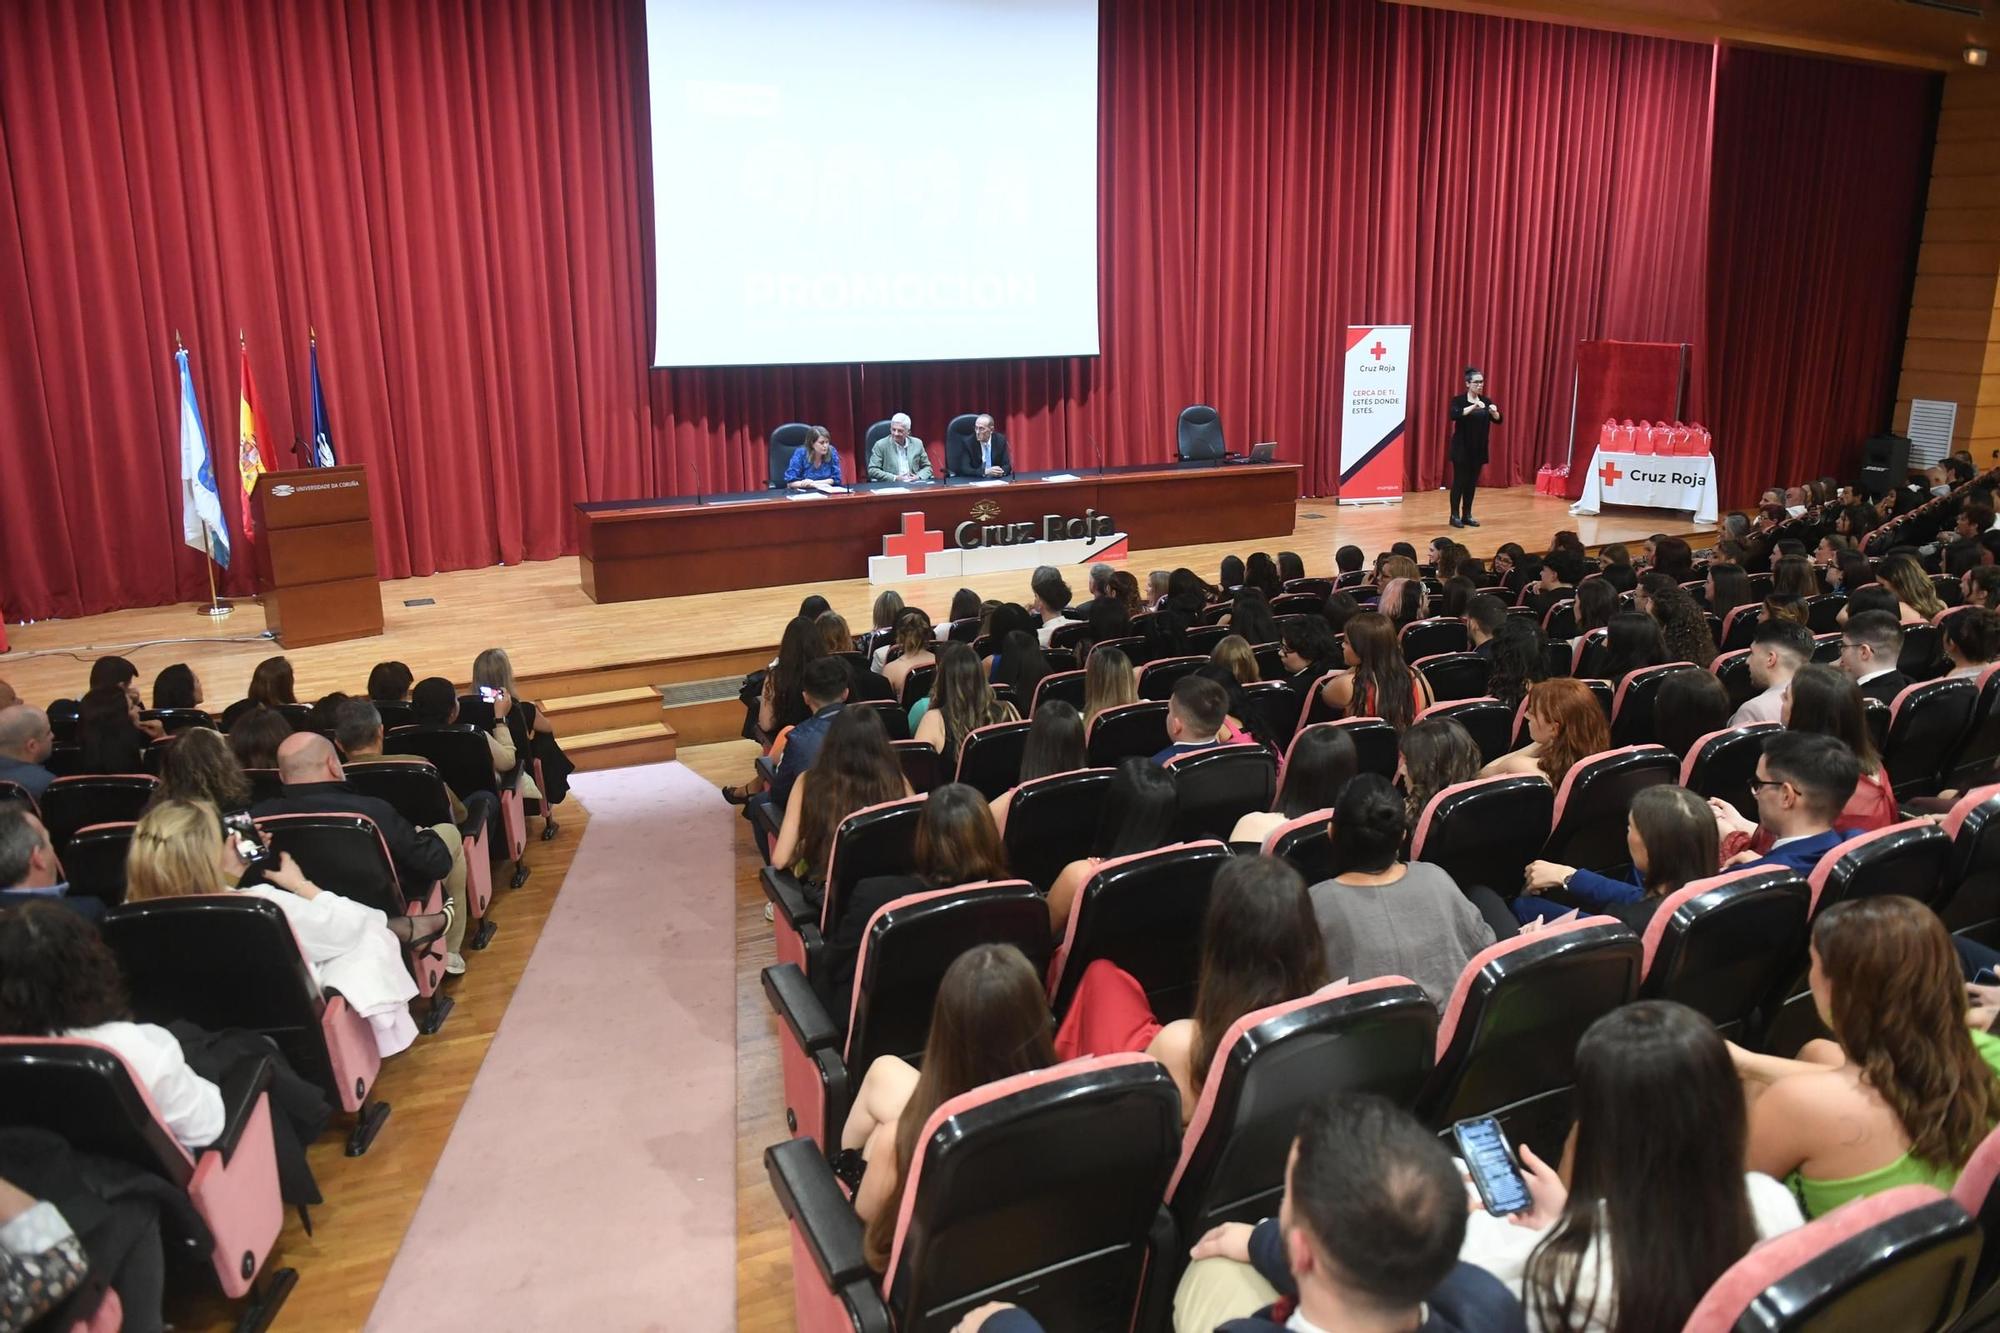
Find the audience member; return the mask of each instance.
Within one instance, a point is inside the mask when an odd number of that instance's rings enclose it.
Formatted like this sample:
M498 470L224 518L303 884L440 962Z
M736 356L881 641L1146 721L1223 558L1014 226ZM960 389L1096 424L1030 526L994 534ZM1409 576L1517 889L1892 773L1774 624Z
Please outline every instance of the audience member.
M932 745L946 772L955 771L959 751L967 734L980 727L1019 719L1015 706L996 697L973 649L966 644L948 643L941 645L928 706L913 711L913 738Z
M1758 599L1744 570L1731 563L1710 564L1705 580L1707 610L1726 620L1730 611L1740 606L1755 604Z
M255 667L246 697L250 703L276 709L279 705L296 703L294 668L284 656L266 658Z
M246 770L274 770L278 767L277 752L283 741L292 734L290 722L276 710L260 706L254 706L241 712L227 730L230 747L240 766Z
M154 709L198 709L204 700L200 680L186 663L175 663L161 670L156 677L152 693Z
M1335 637L1343 632L1348 621L1365 608L1351 591L1339 590L1330 594L1322 611L1326 632ZM1284 638L1281 631L1280 642Z
M1665 574L1656 571L1640 580L1634 604L1660 622L1663 641L1671 660L1688 661L1707 669L1716 655L1716 646L1706 618L1680 585Z
M458 725L460 716L459 696L451 682L442 677L427 677L417 682L412 691L412 713L416 726L437 728ZM492 706L496 720L488 726L475 727L485 741L495 780L503 779L515 770L519 762L512 735L504 723L516 701L505 691ZM523 794L533 794L532 784L523 779ZM471 793L458 793L464 799Z
M921 608L908 607L898 617L890 649L900 654L892 660L886 660L879 670L900 699L909 673L920 667L934 665L936 661L932 646L933 627L929 617Z
M93 922L102 918L106 905L98 898L71 893L47 830L36 814L20 801L0 801L0 909L18 907L32 901L55 901Z
M1613 584L1605 577L1599 576L1586 579L1577 587L1573 615L1577 632L1576 638L1580 638L1591 630L1608 627L1612 618L1620 609L1620 601Z
M1727 726L1736 727L1781 720L1786 692L1795 674L1811 660L1813 637L1807 628L1792 621L1768 619L1757 628L1747 652L1747 665L1752 682L1760 687L1759 692L1736 709L1727 722Z
M850 675L844 662L837 658L823 657L810 662L802 676L801 691L813 712L790 730L773 779L767 792L751 800L767 799L782 808L787 802L798 779L812 764L836 715L842 710L849 696Z
M251 785L222 734L208 727L191 727L180 732L162 752L158 784L146 803L148 809L168 801L206 801L224 814L248 810L252 802Z
M1376 612L1363 612L1349 620L1343 647L1347 669L1334 675L1320 690L1321 701L1341 715L1379 717L1400 730L1434 700L1428 682L1407 665L1391 618Z
M1169 571L1163 570L1154 570L1149 573L1145 593L1145 602L1148 609L1157 610L1163 606L1168 595Z
M811 767L799 775L786 802L781 830L769 858L772 865L796 874L811 901L821 901L828 862L840 823L856 811L913 794L874 709L841 709L836 712Z
M1134 670L1128 657L1120 649L1096 647L1090 653L1086 667L1086 704L1084 715L1086 730L1103 710L1138 702Z
M1443 1007L1469 958L1495 940L1494 931L1444 869L1424 862L1406 863L1399 858L1410 830L1403 799L1380 774L1360 773L1347 784L1336 803L1332 831L1335 877L1311 886L1312 903L1324 939L1328 974L1360 980L1399 974L1418 983L1436 1005Z
M1114 597L1093 599L1085 619L1087 640L1091 645L1132 636L1130 616L1121 601ZM1168 609L1162 605L1161 613Z
M1749 1102L1748 1168L1787 1180L1809 1218L1823 1216L1841 1204L1909 1183L1949 1190L1969 1155L2000 1119L2000 1040L1968 1027L1967 998L1950 935L1935 913L1907 896L1878 896L1837 903L1825 909L1812 924L1810 980L1815 1009L1834 1039L1810 1041L1793 1060L1730 1047Z
M1232 633L1240 635L1253 645L1277 642L1279 637L1277 624L1270 611L1268 601L1264 593L1254 586L1246 586L1238 592L1231 610L1220 622L1229 626Z
M565 801L569 779L576 767L560 747L557 730L546 709L520 695L508 653L498 647L481 651L474 660L471 677L476 688L499 691L500 698L492 706L498 725L488 729L496 761L496 773L509 771L501 766L502 740L508 740L524 768L518 787L532 812L536 801L554 805Z
M1867 832L1898 822L1900 816L1889 778L1867 722L1862 697L1854 684L1838 671L1823 665L1809 664L1796 672L1786 694L1779 720L1791 731L1830 736L1844 743L1856 758L1860 773L1853 792L1834 823L1848 832Z
M120 656L103 656L93 663L89 679L89 690L115 688L129 695L136 708L144 708L144 702L138 693L136 686L137 668L132 662Z
M1323 676L1341 666L1341 643L1327 622L1307 615L1280 628L1280 663L1288 674L1288 682L1300 698L1304 699ZM1344 624L1352 625L1352 616Z
M1272 720L1266 716L1265 700L1251 697L1227 666L1211 659L1198 665L1187 679L1199 679L1212 683L1222 690L1224 697L1223 725L1217 735L1218 742L1231 745L1263 743L1262 738L1274 734ZM1280 711L1287 713L1285 721L1291 722L1288 700Z
M127 902L236 892L270 901L281 910L315 979L323 989L337 993L369 1023L381 1057L407 1050L418 1034L407 1005L419 992L403 960L404 944L417 949L445 934L452 912L391 918L379 910L318 887L283 852L260 867L260 883L242 884L248 867L225 832L216 807L205 801L169 800L149 809L135 828L127 868Z
M1908 554L1898 552L1888 555L1876 566L1875 573L1878 582L1891 589L1899 599L1898 618L1903 624L1926 623L1946 609L1930 579L1915 558Z
M1532 618L1510 615L1505 618L1492 641L1492 663L1486 693L1511 707L1517 707L1535 684L1549 678L1547 639L1541 627Z
M931 1115L950 1099L992 1082L1056 1064L1048 1007L1040 976L1012 945L980 944L964 952L946 969L934 1002L920 1073L896 1056L877 1057L865 1075L841 1133L842 1152L858 1152L864 1172L854 1195L854 1208L864 1224L864 1255L878 1273L886 1268L897 1225L902 1190Z
M1176 682L1169 702L1166 721L1169 745L1151 757L1153 762L1163 764L1180 755L1212 748L1226 743L1220 734L1228 721L1228 697L1222 686L1196 675L1189 675Z
M1686 541L1678 537L1668 536L1655 539L1652 570L1676 585L1694 581L1691 551ZM1639 584L1646 582L1642 577Z
M1690 754L1696 741L1725 727L1731 710L1727 690L1716 676L1706 671L1681 670L1665 674L1658 687L1653 704L1653 741L1683 758Z
M1637 573L1632 564L1628 550L1623 544L1613 543L1602 548L1600 553L1601 567L1599 576L1618 594L1631 591L1636 585Z
M1053 670L1034 632L1017 628L1009 632L1001 643L991 670L991 679L994 684L1011 688L1023 709L1030 705L1041 682Z
M1177 810L1177 795L1172 776L1154 762L1134 757L1121 761L1108 789L1091 845L1091 854L1064 866L1050 888L1048 901L1052 930L1060 938L1066 926L1075 900L1104 861L1154 850L1170 842Z
M2000 565L1979 565L1962 575L1963 598L1966 604L1983 609L2000 610Z
M55 776L45 765L54 746L54 737L46 712L15 702L0 709L0 781L13 783L25 790L38 803Z
M1351 544L1343 544L1336 549L1335 556L1336 578L1360 574L1365 564L1365 554L1359 547Z
M376 702L399 702L407 700L415 678L410 668L400 661L391 660L378 663L371 669L366 688L367 698Z
M339 706L351 697L344 692L336 691L318 698L312 705L307 721L307 729L326 734L333 732Z
M1065 623L1064 613L1070 605L1072 594L1068 585L1054 569L1049 569L1046 575L1038 575L1031 586L1033 596L1031 609L1041 618L1038 634L1040 644L1045 648L1049 646L1055 630Z
M1633 671L1662 664L1670 659L1658 622L1644 611L1630 610L1616 612L1610 619L1601 656L1593 654L1586 658L1586 666L1594 672L1601 671L1603 678L1617 682Z
M1299 873L1279 858L1251 855L1232 858L1216 874L1202 928L1200 961L1191 1017L1162 1023L1151 1008L1143 983L1108 958L1093 961L1086 969L1056 1037L1056 1053L1060 1060L1141 1050L1167 1067L1180 1091L1182 1125L1191 1120L1210 1069L1229 1028L1246 1014L1307 995L1327 984L1325 958L1311 898Z
M983 797L975 788L955 782L942 784L927 794L914 834L914 873L873 876L858 881L827 933L814 978L828 1012L840 1030L846 1029L858 956L872 918L892 902L914 893L1008 878L1000 834Z
M1614 916L1643 934L1662 900L1691 882L1717 874L1720 857L1716 815L1696 793L1678 785L1657 785L1640 790L1632 799L1628 812L1627 847L1633 862L1624 876L1614 876L1539 859L1528 865L1522 894L1510 905L1521 922L1556 919L1577 907Z
M1942 620L1944 653L1950 665L1949 677L1977 679L1995 661L2000 659L2000 612L1983 607L1958 611Z
M1239 683L1245 685L1256 683L1261 679L1261 673L1252 644L1240 635L1230 634L1219 640L1210 655L1211 660L1227 668Z
M811 661L823 655L823 639L814 621L801 616L788 623L781 638L777 660L764 677L756 724L763 735L774 739L778 733L805 720L812 712L802 693L804 670ZM731 795L732 803L742 804Z
M1398 631L1414 621L1425 618L1429 612L1425 587L1419 578L1391 578L1383 588L1377 606L1377 611L1387 617Z
M1261 590L1267 599L1279 595L1282 591L1282 582L1273 559L1268 553L1260 551L1252 554L1245 564L1244 585Z
M1244 584L1246 573L1245 563L1241 558L1232 554L1221 558L1218 570L1218 585L1221 591L1232 594Z
M219 1088L190 1069L179 1040L164 1027L131 1021L117 962L90 922L54 902L33 902L0 912L0 977L0 1036L77 1038L97 1042L115 1051L147 1095L159 1119L182 1147L192 1152L212 1144L225 1128L225 1109Z
M1295 738L1283 767L1274 811L1248 813L1240 817L1228 837L1230 845L1255 850L1271 832L1289 821L1332 809L1341 791L1358 770L1358 754L1345 729L1327 724L1307 728Z
M1068 702L1049 698L1035 709L1025 743L1017 784L991 803L991 812L998 830L1004 834L1006 817L1018 786L1040 778L1082 769L1086 761L1086 736L1081 714Z
M1482 763L1479 749L1463 725L1450 718L1430 718L1413 724L1400 735L1397 779L1405 793L1405 812L1410 829L1415 830L1432 798L1447 787L1476 779Z
M1728 863L1787 868L1803 877L1809 875L1821 857L1850 836L1834 827L1858 780L1859 768L1853 750L1833 736L1787 731L1769 738L1757 762L1752 789L1759 820L1753 827L1729 802L1710 797L1724 839L1747 836L1764 843L1761 855L1753 845L1731 857Z
M1299 554L1289 551L1282 551L1277 554L1276 563L1281 584L1287 584L1306 577L1303 559Z
M140 726L139 710L132 693L115 684L91 689L83 698L80 707L78 772L92 774L137 774L145 771L144 756L154 737Z
M384 721L373 699L350 698L337 709L335 724L335 741L344 763L399 763L428 765L429 761L419 755L386 753ZM480 790L466 793L463 798L448 785L443 784L451 820L459 827L461 838L491 824L497 814L496 793ZM168 762L170 767L174 758L170 751Z
M1864 611L1850 616L1842 628L1842 640L1839 667L1859 687L1862 694L1885 705L1892 705L1897 695L1912 682L1897 666L1904 639L1903 629L1887 611Z
M1464 613L1471 650L1492 662L1494 651L1492 641L1508 617L1505 605L1496 597L1489 594L1476 594L1467 600Z
M1539 774L1558 788L1572 766L1582 759L1610 748L1608 723L1594 693L1579 679L1558 676L1538 683L1527 695L1526 711L1530 743L1495 760L1481 769L1481 777L1513 773Z
M896 691L878 674L870 669L866 661L857 651L855 642L846 619L837 612L830 610L822 613L814 622L820 632L822 653L840 664L849 676L847 695L850 701L896 701Z
M1772 592L1781 595L1788 594L1803 599L1819 595L1822 591L1814 565L1804 556L1786 555L1773 562Z
M1745 1169L1748 1119L1727 1046L1708 1019L1681 1004L1649 999L1624 1006L1592 1023L1576 1049L1574 1130L1560 1171L1521 1144L1518 1156L1533 1204L1522 1213L1498 1218L1475 1206L1460 1257L1494 1275L1520 1294L1530 1329L1543 1333L1680 1328L1714 1283L1758 1242L1802 1225L1799 1207L1779 1180Z

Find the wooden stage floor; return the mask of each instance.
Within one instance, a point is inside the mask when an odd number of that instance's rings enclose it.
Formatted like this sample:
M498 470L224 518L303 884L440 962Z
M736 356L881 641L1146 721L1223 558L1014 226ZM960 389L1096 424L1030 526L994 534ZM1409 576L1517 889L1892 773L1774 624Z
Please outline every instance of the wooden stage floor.
M772 646L803 595L818 591L859 630L868 627L875 588L862 578L818 583L804 576L797 585L609 605L593 604L581 591L575 556L517 566L464 571L383 583L386 628L383 636L291 651L300 699L361 687L374 662L392 658L407 662L419 675L442 674L466 683L475 654L496 644L507 648L531 698L534 678L592 671L623 663L745 651ZM158 670L174 662L190 663L204 684L207 702L218 709L239 698L257 661L284 650L265 638L262 609L248 600L219 624L195 615L192 603L7 627L13 651L0 656L0 676L34 704L81 693L91 659L114 652L134 660L145 692ZM1433 536L1449 533L1445 492L1416 493L1399 505L1340 508L1330 500L1301 501L1292 536L1140 551L1124 563L1136 573L1186 564L1211 579L1222 557L1259 550L1296 550L1312 575L1328 574L1338 545L1354 543L1370 555L1398 539L1422 549ZM1556 530L1573 527L1587 544L1637 540L1655 531L1690 532L1691 520L1642 509L1573 519L1564 503L1521 487L1481 493L1479 511L1484 526L1458 533L1475 555L1487 557L1505 540L1542 550ZM916 579L897 585L907 602L941 616L959 585L1009 600L1027 600L1027 570L963 579ZM1081 567L1064 571L1080 596L1086 592Z

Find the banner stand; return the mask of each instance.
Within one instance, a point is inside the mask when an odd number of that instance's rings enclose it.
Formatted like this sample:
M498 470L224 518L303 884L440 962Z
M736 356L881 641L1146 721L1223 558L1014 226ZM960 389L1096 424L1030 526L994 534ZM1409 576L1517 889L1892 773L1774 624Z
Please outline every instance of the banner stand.
M1393 504L1403 501L1411 326L1347 326L1337 501L1338 505Z

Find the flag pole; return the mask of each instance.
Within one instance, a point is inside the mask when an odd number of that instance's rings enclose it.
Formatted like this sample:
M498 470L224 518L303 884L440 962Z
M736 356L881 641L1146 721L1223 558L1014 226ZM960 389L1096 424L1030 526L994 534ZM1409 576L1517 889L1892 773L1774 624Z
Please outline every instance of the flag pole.
M207 573L210 596L209 605L196 607L198 615L219 619L233 614L233 605L222 601L217 594L214 572L215 564L212 551L212 541L205 525L203 529L204 551L204 565Z

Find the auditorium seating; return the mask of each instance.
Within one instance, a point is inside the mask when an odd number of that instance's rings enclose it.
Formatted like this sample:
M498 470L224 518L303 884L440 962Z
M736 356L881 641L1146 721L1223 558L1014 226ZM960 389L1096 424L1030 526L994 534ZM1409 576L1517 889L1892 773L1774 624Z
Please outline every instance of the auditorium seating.
M1846 603L1845 593L1826 593L1805 599L1808 621L1808 627L1815 636L1838 633L1840 627L1838 618Z
M110 907L122 903L126 892L126 861L136 823L127 821L94 825L78 830L61 856L64 873L71 893L96 898Z
M1990 946L2000 946L2000 786L1986 786L1967 792L1955 802L1942 827L1952 843L1944 878L1941 915L1951 931Z
M1710 669L1724 685L1732 712L1760 692L1749 671L1748 650L1720 653L1711 664Z
M937 990L947 969L964 951L980 944L1013 944L1041 974L1047 967L1051 951L1048 910L1042 896L1026 881L1008 879L912 893L875 909L865 927L851 985L844 994L833 990L829 979L811 977L794 963L781 963L762 971L764 993L781 1023L780 1057L789 1129L810 1139L830 1155L838 1148L840 1130L864 1074L875 1059L889 1054L920 1064Z
M1334 877L1332 837L1332 808L1312 812L1284 822L1267 834L1258 850L1261 854L1278 857L1292 865L1310 885Z
M1611 717L1611 739L1614 746L1638 745L1651 741L1655 734L1653 710L1656 696L1662 683L1668 676L1702 669L1689 662L1671 662L1628 672L1618 683L1614 693Z
M429 763L361 760L343 765L347 783L360 793L384 800L415 827L426 828L452 823L450 792L437 768ZM489 918L493 893L491 857L488 853L489 829L477 827L468 834L462 826L460 830L467 872L467 893L469 908L479 924L466 932L466 948L485 948L498 926Z
M1780 995L1798 973L1806 956L1809 885L1788 870L1747 866L1689 883L1660 902L1643 936L1642 998L1673 1000L1702 1012L1727 1036L1739 1041L1756 1010Z
M1156 1214L1181 1140L1179 1094L1164 1066L1139 1054L1124 1054L1076 1061L987 1085L942 1103L925 1124L904 1190L885 1280L878 1280L863 1256L861 1223L826 1161L810 1142L795 1139L766 1150L766 1171L791 1228L797 1326L800 1330L901 1330L905 1333L948 1333L966 1310L993 1299L1019 1303L1057 1328L1127 1328L1133 1320Z
M1175 755L1165 765L1174 781L1177 797L1175 836L1184 839L1212 838L1226 840L1242 815L1269 810L1275 805L1278 766L1270 751L1259 745L1230 745Z
M1004 846L1008 867L1046 893L1065 865L1088 855L1101 820L1101 813L1116 771L1110 768L1091 768L1047 776L1021 784L1013 794L1004 831Z
M59 856L63 854L75 833L84 827L101 824L136 822L158 782L148 774L126 775L82 775L58 778L47 786L39 803L40 817Z
M136 1021L165 1025L179 1019L213 1032L239 1028L271 1038L294 1073L319 1087L332 1103L356 1117L346 1145L349 1157L365 1153L391 1112L388 1103L369 1099L382 1060L370 1025L338 992L324 995L287 919L276 904L254 896L228 893L130 903L107 914L100 931L116 955Z
M264 1265L283 1222L269 1099L272 1065L268 1059L246 1066L221 1087L226 1127L214 1143L193 1154L182 1148L159 1118L142 1083L116 1051L93 1041L55 1038L0 1038L0 1102L8 1106L11 1125L45 1129L63 1138L76 1152L98 1156L158 1178L166 1188L182 1194L211 1234L206 1250L189 1250L189 1257L205 1260L224 1296L241 1303L240 1326L260 1329L275 1317L296 1283L296 1272L288 1268L266 1271Z
M1411 838L1409 859L1439 865L1461 886L1484 885L1510 898L1523 885L1527 864L1541 855L1552 825L1555 793L1541 777L1515 774L1475 779L1446 787L1432 796L1419 817Z
M1611 717L1615 698L1615 690L1612 682L1604 679L1579 677L1599 704L1608 723ZM1531 740L1527 716L1527 700L1525 696L1516 710L1513 725L1513 742L1509 749L1518 749Z
M1944 666L1942 632L1933 624L1907 624L1902 627L1904 634L1903 645L1898 655L1897 668L1916 681L1927 680L1939 674Z
M1166 723L1168 704L1150 700L1105 709L1099 713L1090 728L1087 744L1088 761L1093 767L1114 766L1121 760L1130 757L1150 757L1169 745Z
M975 728L964 737L957 760L955 780L972 786L990 801L1017 784L1031 721L1017 720Z
M1901 690L1892 705L1881 756L1897 800L1936 794L1952 766L1953 758L1968 734L1980 690L1971 679L1920 680Z
M1464 651L1428 656L1414 660L1411 665L1429 684L1434 700L1444 702L1486 697L1492 666L1490 660L1474 652Z
M927 793L940 784L941 760L931 743L911 739L891 741L891 748L913 792L919 794Z
M1995 708L1996 699L2000 699L2000 663L1985 667L1976 679L1979 695L1962 745L1953 757L1947 785L1961 790L1971 785L1989 780L1989 776L2000 769L2000 711Z
M1300 707L1300 697L1286 680L1264 680L1242 686L1257 715L1252 729L1260 728L1258 735L1280 750L1288 747L1295 733Z
M1634 745L1586 757L1570 768L1555 796L1552 829L1542 857L1562 864L1606 872L1631 862L1626 840L1626 818L1632 798L1646 787L1677 782L1680 761L1658 745Z
M1207 663L1207 657L1190 655L1158 659L1147 663L1140 669L1137 686L1139 697L1143 700L1165 701L1169 699L1176 684L1182 679L1192 674Z
M1733 608L1722 621L1721 630L1716 640L1718 648L1725 652L1748 649L1763 618L1763 609L1761 603L1750 603Z
M1943 907L1944 877L1951 840L1937 823L1918 818L1863 833L1836 846L1822 858L1807 878L1811 888L1811 914L1815 916L1834 904L1854 899L1896 894L1908 896L1936 907Z
M836 829L821 902L815 906L804 885L785 867L764 867L760 876L767 899L772 903L777 962L791 962L811 976L813 971L806 948L806 927L815 927L815 940L837 922L855 885L870 876L912 873L915 863L915 832L926 798L918 795L866 807L845 817Z
M524 858L527 842L525 806L517 783L512 775L504 780L496 776L487 737L473 724L461 722L448 725L418 726L384 733L384 751L388 754L417 756L428 760L448 787L464 800L476 792L491 793L500 813L500 830L504 835L504 844L496 848L515 866L510 882L516 889L525 883L529 872Z
M1926 1186L1906 1184L1852 1202L1758 1246L1723 1273L1689 1317L1682 1333L1805 1333L1812 1331L1895 1329L1899 1333L1930 1333L1950 1327L1966 1304L1981 1247L1979 1226L1954 1201Z
M1784 731L1778 723L1759 723L1713 731L1695 739L1681 763L1679 783L1705 798L1719 798L1729 802L1748 819L1756 817L1751 783L1767 738Z
M169 737L191 727L215 727L215 720L206 712L199 709L181 709L170 708L143 710L140 715L142 720L159 721Z
M780 425L769 434L767 459L767 485L772 488L781 488L792 457L797 449L805 446L813 437L813 427L806 423L793 422ZM865 450L860 461L865 468Z
M1370 772L1393 778L1400 760L1399 732L1382 718L1359 716L1314 725L1340 728L1354 744L1358 760L1358 772Z
M1552 603L1540 621L1547 638L1551 640L1568 640L1577 637L1578 632L1574 609L1575 603L1573 598L1565 598Z
M1512 749L1512 732L1515 710L1495 699L1485 696L1438 702L1419 712L1418 720L1446 718L1456 721L1467 730L1480 752L1482 764L1494 761Z
M1337 982L1309 995L1244 1014L1222 1037L1181 1142L1180 1153L1165 1196L1177 1240L1167 1254L1177 1272L1189 1247L1212 1227L1231 1221L1252 1223L1278 1213L1290 1149L1302 1110L1339 1092L1367 1092L1407 1107L1413 1105L1431 1071L1438 1013L1419 986L1402 977L1389 976L1354 982Z
M1604 917L1585 916L1548 925L1539 931L1496 943L1469 960L1444 1011L1438 1034L1436 1067L1417 1106L1418 1114L1439 1131L1471 1115L1497 1116L1514 1144L1526 1143L1547 1160L1558 1160L1568 1125L1576 1043L1595 1020L1637 996L1643 951L1640 938L1620 923Z
M1995 1189L1996 1179L2000 1179L2000 1129L1988 1134L1970 1156L1950 1193L1954 1202L1978 1224L1984 1241L1971 1282L1966 1313L1957 1327L1968 1331L1989 1328L2000 1315L2000 1245L1994 1242L2000 1235L2000 1190Z
M1470 644L1464 620L1457 617L1435 617L1411 621L1402 628L1399 637L1405 658L1411 662L1421 658L1470 651Z
M1059 1020L1066 1013L1087 966L1102 957L1131 974L1144 989L1153 1012L1163 1023L1187 1016L1191 1010L1198 967L1201 931L1214 875L1231 858L1227 847L1216 840L1173 844L1152 851L1102 861L1077 896L1049 970L1051 1005Z
M1049 673L1037 685L1029 712L1029 718L1045 701L1058 700L1068 703L1081 713L1085 707L1087 678L1087 673L1084 669Z

